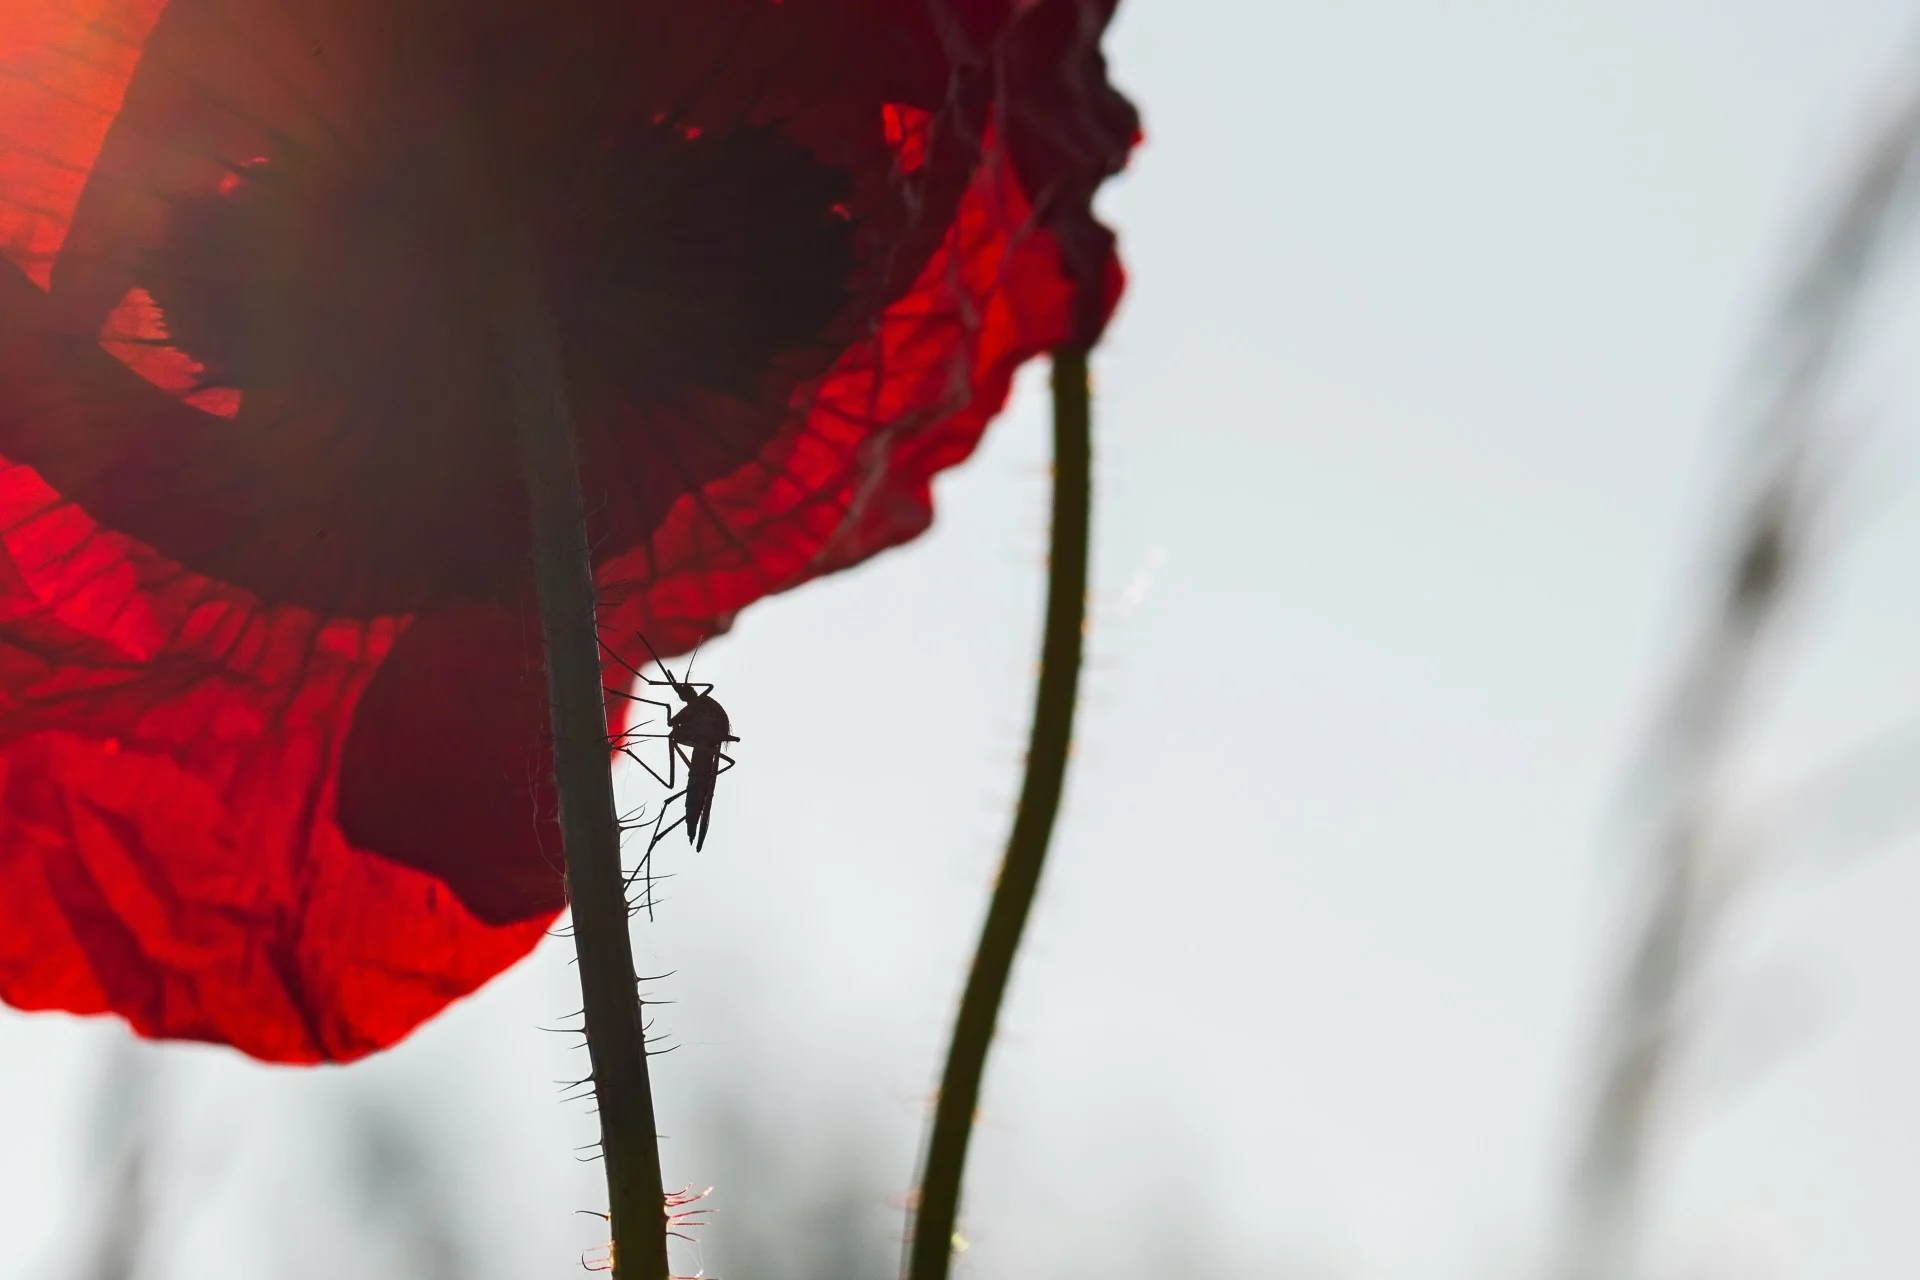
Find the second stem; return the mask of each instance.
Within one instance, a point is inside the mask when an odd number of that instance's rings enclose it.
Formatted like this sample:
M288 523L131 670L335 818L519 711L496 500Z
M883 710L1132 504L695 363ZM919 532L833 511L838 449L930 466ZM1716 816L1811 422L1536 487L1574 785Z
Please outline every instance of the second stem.
M1091 493L1091 414L1088 357L1084 349L1066 348L1054 352L1052 374L1054 431L1053 506L1045 632L1025 778L1004 858L956 1020L935 1109L911 1231L907 1268L908 1280L945 1280L950 1269L964 1168L988 1054L1013 965L1035 897L1061 798L1073 728L1083 645L1089 550Z

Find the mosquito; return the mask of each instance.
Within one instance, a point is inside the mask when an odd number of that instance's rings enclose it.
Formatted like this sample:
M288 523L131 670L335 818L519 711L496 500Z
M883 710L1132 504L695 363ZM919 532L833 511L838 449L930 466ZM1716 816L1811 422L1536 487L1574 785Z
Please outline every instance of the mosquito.
M662 818L674 799L685 799L682 816L664 828L656 827L648 846L648 853L671 831L684 825L689 843L701 850L707 835L717 777L736 763L722 748L741 739L731 733L728 714L712 696L712 682L691 682L692 658L685 679L676 678L643 635L636 633L666 679L657 681L630 667L634 675L651 686L671 688L682 704L676 711L672 703L623 693L628 700L654 705L670 712L667 734L629 734L634 738L666 738L668 746L668 772L664 778L630 746L622 751L670 790L676 785L678 764L687 767L686 788L669 796L661 811Z

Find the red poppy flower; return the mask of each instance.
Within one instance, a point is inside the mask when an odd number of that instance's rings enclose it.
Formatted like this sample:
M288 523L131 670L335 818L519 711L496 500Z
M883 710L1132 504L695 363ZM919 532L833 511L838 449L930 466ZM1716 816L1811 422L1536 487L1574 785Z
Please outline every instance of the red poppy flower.
M0 997L19 1007L118 1012L144 1034L221 1041L270 1060L347 1059L387 1045L530 950L563 901L523 500L484 292L500 254L525 254L551 301L579 429L605 634L685 647L754 601L913 537L930 522L930 477L969 454L1021 362L1060 343L1091 343L1119 294L1119 267L1088 203L1136 137L1133 111L1107 84L1098 46L1110 0L10 0L0 7Z

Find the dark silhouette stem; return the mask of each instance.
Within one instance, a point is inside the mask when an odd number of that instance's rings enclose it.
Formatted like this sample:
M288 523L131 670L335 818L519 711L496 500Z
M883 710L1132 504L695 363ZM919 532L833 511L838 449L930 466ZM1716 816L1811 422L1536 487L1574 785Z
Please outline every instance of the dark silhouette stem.
M543 302L530 285L505 305L503 336L531 519L533 564L543 631L560 821L584 1006L585 1029L602 1133L615 1280L667 1280L666 1219L641 1008L630 939L596 626L596 600L574 435L555 335Z
M1091 471L1090 390L1086 351L1065 348L1054 354L1052 375L1055 453L1049 583L1041 666L1025 778L1007 848L955 1024L935 1110L908 1246L907 1280L946 1280L954 1250L956 1221L965 1164L986 1061L1012 966L1033 904L1060 801L1070 746L1082 655L1088 566Z

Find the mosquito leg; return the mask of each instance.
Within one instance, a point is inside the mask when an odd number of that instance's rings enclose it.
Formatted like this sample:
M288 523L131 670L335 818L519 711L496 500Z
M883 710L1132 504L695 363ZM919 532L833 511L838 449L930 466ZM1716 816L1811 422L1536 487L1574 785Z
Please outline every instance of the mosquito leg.
M667 806L684 795L683 791L668 797L655 821L654 834L649 841L648 848L627 878L628 888L645 873L651 886L650 867L650 859L653 845L657 843L660 824Z
M657 827L650 840L648 851L649 858L652 850L663 838L674 830L682 826L688 820L684 810L682 816L663 829Z
M636 729L624 731L613 738L613 749L625 750L631 742L646 740L657 740L671 737L671 733L646 733Z
M633 871L626 876L625 886L630 893L635 880L643 880L644 886L640 904L646 909L650 923L654 918L654 883L651 872L651 861L653 849L659 842L661 835L660 822L671 802L684 796L684 790L669 797L663 804L654 824L654 831L649 840L647 847L637 862Z
M669 756L670 763L669 776L663 777L656 771L642 758L634 748L626 746L621 746L621 753L648 772L653 778L664 786L671 787L675 785L673 777L672 758L671 752Z
M670 743L668 755L669 770L664 778L649 765L630 747L622 746L622 753L639 764L657 781L670 789L677 785L676 763L682 758L683 748ZM645 737L671 736L669 735L639 735ZM688 760L689 768L692 761Z
M642 697L629 692L611 687L603 686L603 693L619 699L628 704L653 706L666 712L668 722L670 725L673 709L671 704L654 699ZM650 718L637 722L641 724L656 723Z
M674 704L659 700L642 697L633 693L610 686L603 686L603 692L629 702L640 703L659 707L671 713L674 709Z
M629 895L630 915L644 907L651 923L654 919L653 883L651 873L651 844L636 863L635 869L626 877L625 886L630 895L635 881L644 879L643 891L638 903L633 903Z
M640 679L645 679L644 675L602 638L599 642L600 648L619 666L633 676Z
M645 764L628 749L631 742L637 739L668 736L642 733L634 729L628 729L612 736L610 741L613 748L624 752L639 763ZM640 696L615 688L603 686L603 691L630 703L656 706L672 714L672 704Z
M663 834L661 824L664 819L666 811L675 797L670 796L662 806L656 818L645 856L645 860L650 868L653 850L659 844ZM651 882L649 869L649 891L651 891ZM679 796L684 796L684 790L679 794Z
M676 774L675 761L683 763L691 770L692 760L687 748L678 744L670 744L668 776L664 778L630 748L623 748L623 752L664 785L670 787L674 786ZM663 804L648 846L647 854L649 858L652 850L664 836L687 821L687 816L683 808L682 816L663 830L658 826L674 799L683 799L686 793L684 789L670 796Z
M629 729L620 735L615 747L625 747L630 743L654 743L663 737L675 737L670 733L642 733L637 729Z

